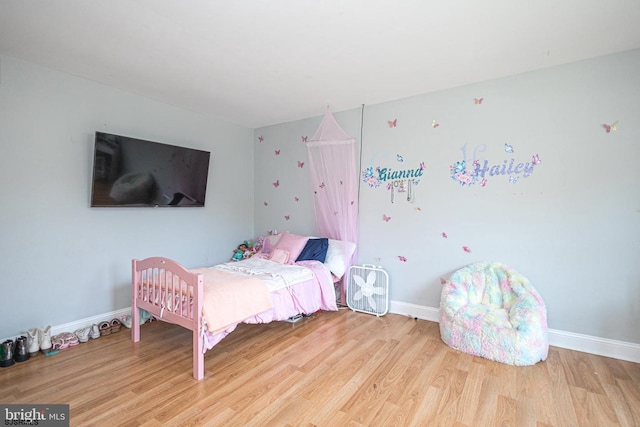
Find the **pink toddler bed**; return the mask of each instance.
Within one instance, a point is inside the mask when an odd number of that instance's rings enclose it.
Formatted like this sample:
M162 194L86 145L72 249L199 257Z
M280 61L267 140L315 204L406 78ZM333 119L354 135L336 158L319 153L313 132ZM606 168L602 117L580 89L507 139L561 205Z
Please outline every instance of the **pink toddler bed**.
M175 261L166 258L154 257L143 260L132 260L132 340L137 343L140 339L139 309L143 309L160 320L179 325L193 332L193 377L198 380L204 378L204 352L212 347L234 330L239 323L265 323L286 319L299 314L308 314L321 310L337 311L334 286L331 271L320 261L300 261L290 265L278 263L258 256L243 261L223 264L209 268L187 270Z

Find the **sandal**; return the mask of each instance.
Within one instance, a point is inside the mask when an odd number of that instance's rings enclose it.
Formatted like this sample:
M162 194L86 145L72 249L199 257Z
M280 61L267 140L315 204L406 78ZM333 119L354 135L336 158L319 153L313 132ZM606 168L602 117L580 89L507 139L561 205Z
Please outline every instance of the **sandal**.
M117 318L113 318L110 323L111 333L115 333L120 331L122 323Z
M111 334L111 326L109 322L105 321L103 321L98 325L100 332L101 336L103 336Z

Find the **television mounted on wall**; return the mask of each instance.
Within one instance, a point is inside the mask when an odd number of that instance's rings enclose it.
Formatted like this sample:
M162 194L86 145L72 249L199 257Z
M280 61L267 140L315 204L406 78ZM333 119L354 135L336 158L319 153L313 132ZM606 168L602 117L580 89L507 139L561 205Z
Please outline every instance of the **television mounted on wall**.
M210 157L210 152L102 132L95 132L91 207L203 207L205 203L206 190Z

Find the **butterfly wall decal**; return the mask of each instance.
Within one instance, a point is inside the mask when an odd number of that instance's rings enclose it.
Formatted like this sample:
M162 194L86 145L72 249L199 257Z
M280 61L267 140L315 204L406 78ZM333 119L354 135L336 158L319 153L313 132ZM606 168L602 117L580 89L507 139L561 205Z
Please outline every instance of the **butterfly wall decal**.
M482 187L485 187L487 183L487 179L485 178L483 178L480 183L481 188Z
M295 202L299 202L299 198L296 196L294 196L294 200Z
M390 222L388 221L392 218L390 217L385 214L384 213L382 217L383 221L388 222Z
M510 144L506 143L505 142L504 147L505 152L510 153L514 153L514 148Z
M397 155L397 161L399 162L403 162L404 160L402 155L398 154Z
M399 255L398 258L399 261L402 262L407 262L407 258L405 256Z
M290 220L290 216L289 215L285 215L284 217L286 221L287 219L287 221Z
M442 232L441 235L443 238L448 238L448 236L446 232Z
M259 136L258 138L259 142L263 142L264 140L263 136Z
M298 162L297 160L298 166L299 168L303 168L304 166L304 162L302 162L298 160Z
M264 206L268 206L268 202L266 201L263 202Z
M276 188L278 188L280 184L279 181L280 180L275 180L277 181L273 182L273 186Z
M397 125L397 118L392 121L388 121L388 126L391 128L395 128Z
M423 162L421 162L419 166L420 171L421 170L424 170L425 168L425 163Z
M432 126L433 128L437 128L437 127L441 125L438 122L437 124L435 120L432 121Z
M307 138L309 137L306 136L302 136L301 138L302 142L307 142Z
M323 182L319 185L319 189L320 188L324 189L325 187L325 183Z
M602 127L605 129L606 133L610 133L612 131L617 131L617 126L618 128L619 121L616 120L615 122L610 125L608 124L602 124Z
M280 155L280 149L276 150L275 149L275 154L276 156Z
M540 163L541 162L539 158L538 154L534 154L536 155L532 156L532 164L536 165Z
M413 209L417 212L420 212L421 210L421 208L420 207L416 207Z
M474 104L478 105L483 103L483 98L474 98Z
M463 246L462 248L465 252L470 253L471 253L471 249L467 246Z
M509 182L512 184L518 183L517 182L519 178L519 177L514 176L510 176L509 178Z

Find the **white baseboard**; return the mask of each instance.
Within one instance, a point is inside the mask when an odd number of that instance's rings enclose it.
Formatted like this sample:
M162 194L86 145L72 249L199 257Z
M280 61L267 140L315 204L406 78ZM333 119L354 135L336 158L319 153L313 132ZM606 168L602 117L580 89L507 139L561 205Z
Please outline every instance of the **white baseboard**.
M548 329L550 345L554 346L633 362L640 363L640 344L631 343L558 330ZM392 313L435 322L439 322L439 309L437 308L396 301L390 301L389 312ZM51 336L64 332L72 332L83 327L117 318L131 313L131 307L122 309L51 327ZM10 339L16 337L7 337L0 340Z
M95 324L98 324L103 321L109 321L115 318L120 319L122 315L131 314L131 307L126 307L128 308L121 309L82 319L59 325L51 326L50 335L53 336L65 332L73 332L81 328ZM5 338L2 338L0 342L9 339L14 339L17 337L9 337Z
M640 344L631 343L569 332L551 329L548 329L550 345L563 348L634 362L640 363ZM397 301L390 301L390 313L399 314L431 321L439 322L439 309L430 307Z

